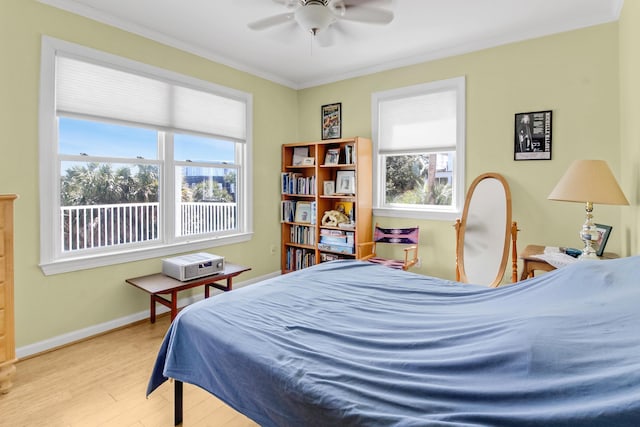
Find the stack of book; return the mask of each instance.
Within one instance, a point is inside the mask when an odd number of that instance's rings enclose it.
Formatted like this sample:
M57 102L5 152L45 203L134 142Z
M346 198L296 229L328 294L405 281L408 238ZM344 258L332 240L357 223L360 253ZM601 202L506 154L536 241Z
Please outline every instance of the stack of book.
M354 231L348 231L329 229L321 229L320 236L320 241L318 245L318 249L333 252L349 254L354 254L355 245L354 244Z

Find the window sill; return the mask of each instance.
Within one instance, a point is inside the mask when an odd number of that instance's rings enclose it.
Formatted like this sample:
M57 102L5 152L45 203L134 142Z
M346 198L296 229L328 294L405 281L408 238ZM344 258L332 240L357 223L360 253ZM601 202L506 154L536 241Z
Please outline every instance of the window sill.
M230 236L226 236L218 238L178 243L136 250L126 251L111 254L77 258L64 259L48 262L44 262L39 265L45 276L101 267L135 261L137 261L181 253L238 243L249 241L254 233L249 232Z

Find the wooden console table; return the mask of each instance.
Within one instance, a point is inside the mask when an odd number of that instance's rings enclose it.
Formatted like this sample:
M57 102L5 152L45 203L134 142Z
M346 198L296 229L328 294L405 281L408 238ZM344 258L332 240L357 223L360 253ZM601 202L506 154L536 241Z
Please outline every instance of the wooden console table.
M195 279L188 281L180 281L166 275L159 273L127 279L126 282L150 294L150 319L151 323L155 323L156 317L156 303L162 304L170 308L171 312L171 321L175 318L178 312L177 301L177 292L199 286L205 286L205 298L210 297L210 286L224 291L228 291L232 290L232 279L243 272L250 270L252 268L239 265L226 263L223 271L220 273ZM226 279L226 285L215 283ZM169 299L162 296L167 295Z
M545 246L537 245L528 245L519 256L523 261L523 271L520 280L523 280L534 277L534 270L545 271L551 271L557 268L539 258L534 257L534 255L544 254ZM599 259L612 259L620 257L617 254L605 252Z

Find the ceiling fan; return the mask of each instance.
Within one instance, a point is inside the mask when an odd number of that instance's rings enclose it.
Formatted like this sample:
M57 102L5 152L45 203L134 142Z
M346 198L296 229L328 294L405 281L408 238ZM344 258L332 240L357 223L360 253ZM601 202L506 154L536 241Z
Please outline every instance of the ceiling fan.
M337 21L341 20L375 24L389 24L393 19L394 15L392 11L379 7L392 4L392 0L272 0L276 3L282 4L291 11L268 17L249 23L248 27L253 30L264 30L279 25L291 22L297 23L301 28L315 36L319 36L318 40L322 46L330 44L330 38L323 37L329 27Z

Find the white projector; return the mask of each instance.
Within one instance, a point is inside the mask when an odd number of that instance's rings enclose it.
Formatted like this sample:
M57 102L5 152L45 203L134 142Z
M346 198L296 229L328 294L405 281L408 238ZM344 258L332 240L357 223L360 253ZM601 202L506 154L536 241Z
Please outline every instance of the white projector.
M187 281L201 277L221 273L224 269L224 257L219 256L207 253L196 253L192 254L179 256L162 260L162 273L181 281Z

